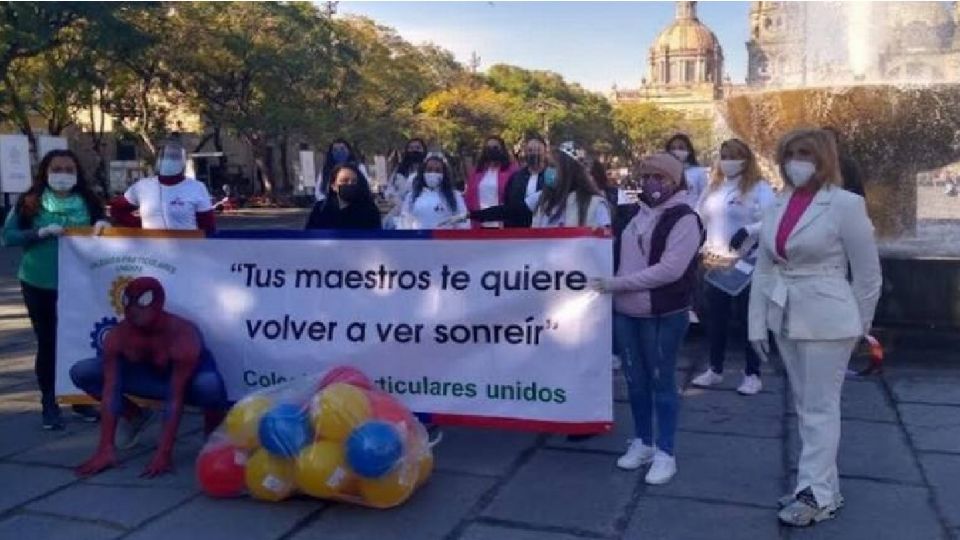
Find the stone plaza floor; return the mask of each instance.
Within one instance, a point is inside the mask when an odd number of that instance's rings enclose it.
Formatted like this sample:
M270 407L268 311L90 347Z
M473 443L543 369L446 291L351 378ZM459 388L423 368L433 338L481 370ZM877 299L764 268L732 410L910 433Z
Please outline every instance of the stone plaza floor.
M444 439L436 449L437 469L429 482L404 506L384 511L298 498L275 504L244 500L211 500L197 491L192 464L202 443L200 416L189 413L182 428L176 455L177 473L148 481L137 477L153 449L156 430L134 449L120 454L126 466L89 479L79 480L70 469L88 456L96 443L97 427L70 420L64 432L45 432L40 429L38 396L33 375L33 339L14 275L17 252L0 248L0 539L200 539L204 540L357 539L571 540L578 538L631 539L847 539L960 540L960 351L891 350L885 375L850 380L844 387L840 469L846 504L838 518L801 531L781 528L776 521L776 499L792 487L798 445L784 372L775 362L764 366L764 391L750 398L735 394L741 360L733 354L723 387L704 391L686 386L694 371L701 370L704 357L700 341L692 337L682 354L679 377L684 386L677 446L678 474L669 485L645 486L642 471L624 473L615 467L615 459L625 448L631 425L622 377L614 376L616 426L613 433L578 443L550 435L467 429L444 429Z

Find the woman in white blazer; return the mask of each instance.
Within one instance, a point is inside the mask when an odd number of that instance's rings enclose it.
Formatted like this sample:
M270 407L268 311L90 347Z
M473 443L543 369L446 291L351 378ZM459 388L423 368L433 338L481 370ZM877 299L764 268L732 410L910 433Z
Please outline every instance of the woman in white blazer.
M778 144L777 159L786 189L774 206L767 211L761 227L759 252L749 303L749 340L762 358L769 354L768 331L774 336L788 375L799 420L799 432L802 447L795 491L781 499L779 519L788 525L803 526L833 517L842 504L836 460L840 437L840 394L849 358L859 339L868 333L881 290L881 269L872 227L862 197L842 190L835 140L823 130L798 130L785 135Z

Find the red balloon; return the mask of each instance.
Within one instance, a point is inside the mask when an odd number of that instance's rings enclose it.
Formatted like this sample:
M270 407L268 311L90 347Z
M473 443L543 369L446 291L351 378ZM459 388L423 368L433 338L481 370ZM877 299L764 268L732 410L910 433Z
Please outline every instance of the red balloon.
M384 421L393 424L399 424L405 422L408 427L413 425L415 420L411 412L398 400L389 394L379 391L366 392L371 406L371 416L376 419Z
M349 366L339 366L330 370L321 380L318 385L319 390L334 383L340 382L352 385L363 389L370 390L374 388L372 381L359 369Z
M235 497L241 495L245 490L245 468L247 453L243 450L231 444L222 444L201 451L196 464L196 473L198 481L203 492L212 497Z

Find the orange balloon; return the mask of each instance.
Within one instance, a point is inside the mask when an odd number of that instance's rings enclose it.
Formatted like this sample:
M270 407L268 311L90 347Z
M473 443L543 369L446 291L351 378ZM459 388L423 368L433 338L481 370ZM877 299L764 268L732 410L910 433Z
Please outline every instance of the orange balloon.
M416 486L418 488L427 482L433 471L434 467L434 458L431 452L428 449L425 453L421 454L417 461L418 465L418 476Z
M228 413L224 423L228 435L232 442L239 447L249 449L257 447L259 443L258 432L260 420L264 413L273 407L272 399L262 396L254 395L243 399L235 404Z

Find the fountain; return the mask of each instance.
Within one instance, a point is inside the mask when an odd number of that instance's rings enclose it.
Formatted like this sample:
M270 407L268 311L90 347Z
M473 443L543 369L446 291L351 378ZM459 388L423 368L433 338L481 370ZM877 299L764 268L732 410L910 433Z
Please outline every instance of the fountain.
M803 52L813 75L797 88L740 92L725 99L721 112L728 128L766 158L773 158L778 139L789 130L802 127L832 126L842 134L844 150L860 163L865 181L867 207L879 235L884 275L884 289L877 317L878 324L895 327L960 329L960 222L917 223L917 173L936 169L960 160L960 84L917 80L891 80L882 76L882 54L888 38L883 31L883 14L870 2L807 3L811 10L824 10L824 14L809 13L807 20L840 21L836 28L805 29L807 48Z

